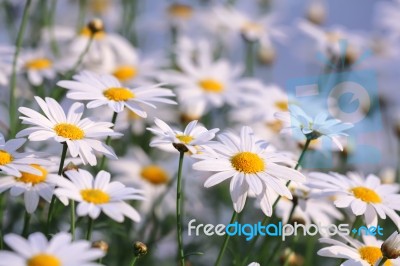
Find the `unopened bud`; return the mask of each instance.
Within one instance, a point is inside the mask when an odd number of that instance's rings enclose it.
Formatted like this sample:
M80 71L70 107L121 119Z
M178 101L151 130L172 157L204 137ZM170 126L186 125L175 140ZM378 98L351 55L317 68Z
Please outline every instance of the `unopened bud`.
M62 174L65 178L65 173L66 171L75 170L77 171L79 169L74 163L70 162L71 163L68 163L66 167L63 168Z
M143 243L139 241L136 241L134 244L134 253L136 257L141 257L147 254L148 250L146 245Z
M173 143L174 148L180 152L188 152L189 150L185 144L179 143Z
M324 23L326 19L326 9L324 5L324 4L317 2L313 2L309 7L306 14L306 18L311 22L317 25L320 25Z
M104 31L104 25L102 20L97 18L93 19L87 24L87 27L90 31L92 35L96 35L94 34Z
M400 235L396 230L390 237L384 241L381 247L381 250L384 258L391 259L398 259L396 258L400 257Z
M96 241L92 243L92 247L95 248L97 248L101 250L106 253L108 252L109 246L105 241L101 240L100 241Z

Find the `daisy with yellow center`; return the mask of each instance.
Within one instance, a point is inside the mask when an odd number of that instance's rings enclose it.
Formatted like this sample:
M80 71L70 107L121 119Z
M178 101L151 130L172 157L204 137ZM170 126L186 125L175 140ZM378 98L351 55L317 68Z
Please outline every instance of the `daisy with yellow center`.
M27 173L32 174L40 175L42 173L36 168L31 166L31 164L41 164L48 165L48 161L36 158L30 153L20 153L16 151L21 148L26 141L26 139L22 139L20 138L16 139L12 139L5 141L4 137L0 132L0 171L7 175L11 175L17 177L21 177L23 172Z
M133 89L128 88L122 85L116 77L112 75L100 75L88 71L84 71L78 75L75 75L73 81L67 80L59 81L56 85L68 89L67 97L76 100L87 100L89 101L87 105L88 108L95 108L104 105L109 106L114 112L119 113L123 111L125 107L127 108L141 117L147 117L147 113L143 109L144 106L149 107L156 108L155 103L177 104L176 102L166 97L173 97L174 95L171 90L167 89L161 88L161 84L152 85L140 87ZM126 73L120 72L121 77Z
M53 170L48 162L46 166L42 165L34 164L29 165L38 172L37 174L28 172L21 172L21 175L17 177L13 176L7 176L0 178L0 193L10 189L11 196L17 196L24 195L24 200L26 211L29 213L33 213L37 209L40 197L41 198L50 203L52 197L55 186L50 179L58 176L56 174L50 173L49 169Z
M342 265L349 265L372 266L378 265L383 255L381 249L383 241L377 239L373 236L367 235L363 235L362 239L363 241L361 242L346 235L340 235L343 241L344 242L328 238L321 238L319 242L331 245L323 248L318 251L318 255L326 257L341 259L345 260ZM385 266L400 265L400 259L388 259L383 265Z
M230 178L230 190L233 206L236 212L241 212L245 204L248 193L255 195L260 204L262 211L268 216L272 216L272 198L268 190L274 191L278 194L292 200L292 194L285 185L285 181L291 180L296 182L300 182L304 181L304 177L300 172L279 164L293 164L293 161L279 154L268 152L265 146L256 141L254 134L251 128L247 127L242 127L239 137L232 133L224 133L217 136L219 143L212 145L213 150L207 150L202 154L193 156L202 160L193 164L194 170L217 172L209 177L204 184L205 187L210 187L218 184Z
M142 191L128 187L119 182L110 182L111 174L105 171L100 171L95 178L86 170L78 169L80 170L71 170L64 173L69 178L67 179L59 177L54 181L58 187L54 192L65 205L68 205L69 199L79 202L77 209L77 216L88 216L93 219L97 219L101 212L103 212L112 219L118 222L123 222L125 216L136 222L140 222L140 216L136 210L124 201L127 200L143 200Z
M378 217L382 219L390 218L399 229L400 227L400 218L397 213L400 209L399 203L400 201L399 187L395 184L381 184L381 180L377 176L370 174L365 179L362 175L351 172L345 176L337 173L323 174L325 173L310 173L309 187L319 190L312 194L316 197L322 196L335 196L334 204L339 208L349 208L357 216L363 215L367 226L377 226L378 222Z
M196 41L185 38L183 38L178 41L176 56L177 58L176 62L180 71L168 70L161 72L160 79L165 82L175 86L180 105L191 107L192 110L201 109L200 116L214 108L219 108L226 104L237 106L241 103L248 102L249 96L249 90L254 92L256 80L242 77L242 70L240 66L233 65L225 59L214 60L213 50L209 41L203 40Z
M36 51L25 51L21 56L21 61L24 71L26 71L29 82L34 85L37 86L42 84L44 79L50 79L50 80L55 78L57 72L55 64L52 58L49 58L47 52L42 50Z
M52 235L52 237L49 241L46 236L39 232L29 235L28 240L16 234L9 234L4 237L5 243L10 247L11 251L0 251L0 256L2 259L0 262L0 266L7 266L11 265L16 266L54 266L83 265L101 265L96 263L96 261L104 256L104 252L97 248L92 248L91 243L85 240L80 240L76 242L72 242L72 238L70 234L63 232ZM73 250L73 256L71 256L71 250Z
M24 115L19 118L26 124L32 125L35 127L30 127L19 132L16 136L24 136L28 135L29 140L34 141L41 141L49 139L53 139L57 142L62 143L67 143L69 151L72 157L80 157L84 164L96 165L97 161L94 151L98 152L112 158L117 158L111 147L104 144L99 139L109 136L121 136L112 130L113 124L104 122L96 122L88 118L81 119L84 109L83 103L74 103L70 108L66 114L60 105L52 98L47 98L44 100L39 97L34 97L44 114L43 115L31 109L24 107L20 107L19 111Z
M202 126L197 124L198 122L197 120L191 121L186 127L183 132L179 130L172 129L170 126L160 119L156 118L154 122L156 126L155 128L146 128L157 136L150 144L151 147L159 147L168 151L174 151L173 145L180 144L184 145L192 154L196 154L201 150L203 146L207 146L214 137L219 130L218 128L213 129L209 130Z

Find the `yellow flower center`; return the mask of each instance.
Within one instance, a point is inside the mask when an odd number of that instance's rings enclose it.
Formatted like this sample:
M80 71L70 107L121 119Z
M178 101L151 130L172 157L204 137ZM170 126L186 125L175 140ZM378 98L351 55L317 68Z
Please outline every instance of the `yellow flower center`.
M80 33L81 35L89 38L91 35L91 31L88 27L84 27L81 31ZM95 33L94 34L94 39L99 40L103 39L105 36L105 32L103 31L99 31Z
M45 181L47 176L47 170L40 166L35 164L31 164L31 168L32 167L40 171L41 173L41 175L36 175L26 172L21 172L21 177L16 178L17 181L26 183L30 183L33 185L35 185L41 183Z
M242 172L249 174L252 174L260 172L264 170L265 170L265 164L262 158L260 158L257 154L250 152L240 152L232 157L231 159L231 163L232 165L237 171Z
M0 150L0 165L5 165L13 161L13 158L11 154L4 150Z
M141 176L146 180L155 185L163 184L167 182L169 179L169 177L166 171L160 167L155 165L150 165L145 167L144 167L141 172Z
M284 100L275 102L275 107L282 111L288 111L288 102L286 101L282 101Z
M367 203L381 203L382 201L381 197L374 191L371 189L364 187L355 187L351 189L351 191L355 197Z
M199 80L199 85L204 91L214 93L218 93L222 92L224 88L223 84L213 79L204 79L200 81Z
M244 23L241 28L242 32L245 33L253 32L260 33L263 31L263 26L261 24L250 21L249 21L245 23Z
M84 131L75 125L67 123L59 123L61 124L57 124L54 128L54 132L55 131L57 135L62 137L67 138L71 140L78 140L83 139L85 135Z
M168 9L168 13L170 16L186 20L191 18L193 14L193 10L191 6L182 4L174 3Z
M109 202L110 200L110 196L106 193L101 190L97 189L84 189L86 190L81 190L80 193L84 201L89 202L95 204L104 204Z
M90 6L91 10L92 10L96 13L100 14L105 13L108 9L110 5L111 0L91 0L90 2Z
M50 68L52 66L52 62L49 59L45 58L38 58L29 61L25 63L25 67L28 69L37 70L41 70Z
M269 128L274 132L279 133L281 130L283 126L283 123L279 120L274 120L276 121L267 122L267 124L266 124L268 128Z
M184 135L177 135L176 138L181 141L181 142L185 144L189 144L193 139L193 137L192 136Z
M380 248L372 246L365 246L360 248L359 247L358 251L362 259L369 263L371 266L375 265L379 258L380 259L382 257L382 253ZM390 260L387 260L385 264L383 265L387 266L391 266L392 264Z
M130 90L126 88L118 87L113 87L104 91L103 94L107 99L115 101L126 101L135 97L134 93Z
M117 67L113 73L113 75L121 81L127 81L132 79L136 77L138 73L137 69L135 67L127 65L125 65Z
M338 32L332 31L334 32L327 32L326 35L327 41L333 44L339 42L342 37L340 33Z
M27 266L61 266L62 264L60 260L56 257L52 255L45 254L43 253L44 254L39 254L34 256L27 261Z

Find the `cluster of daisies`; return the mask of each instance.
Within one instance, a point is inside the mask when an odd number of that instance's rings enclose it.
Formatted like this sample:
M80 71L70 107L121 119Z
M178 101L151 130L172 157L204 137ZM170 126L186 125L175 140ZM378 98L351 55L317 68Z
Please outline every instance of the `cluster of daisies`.
M339 26L326 27L322 25L327 15L327 4L321 0L310 1L305 8L306 15L289 26L285 24L284 6L270 1L228 1L224 4L214 4L210 1L188 4L175 2L154 4L153 16L142 15L148 6L140 1L110 1L106 0L64 1L3 0L5 29L0 29L0 40L12 39L0 46L0 265L35 266L135 265L137 260L144 265L170 265L193 263L201 265L250 265L307 265L316 265L330 257L345 266L400 265L400 187L393 174L351 165L351 157L359 154L351 134L359 131L357 122L330 109L336 95L324 95L307 102L295 97L273 82L272 71L283 47L292 41L294 31L301 35L305 45L298 59L327 74L356 69L368 62L373 63L380 74L398 63L399 28L395 26L400 12L399 1L377 4L377 28L387 34L374 39ZM305 252L295 237L289 244L266 239L250 243L251 251L240 237L235 242L235 246L244 245L229 261L229 236L224 241L200 237L195 239L186 236L186 222L194 217L202 223L227 224L232 211L232 221L274 222L328 225L341 223L370 227L384 224L384 236L350 234L326 235L320 232L319 246L315 247L311 236ZM370 108L371 103L382 102L386 110L397 110L397 100L390 91L383 90L368 103L361 102L360 115L374 122L379 108ZM385 126L392 128L387 137L400 136L400 123L388 117ZM389 88L398 75L388 72L385 85ZM72 16L70 21L58 21L61 12ZM319 254L319 261L313 263L310 255ZM205 251L202 256L193 256L198 250ZM246 12L242 4L257 12Z

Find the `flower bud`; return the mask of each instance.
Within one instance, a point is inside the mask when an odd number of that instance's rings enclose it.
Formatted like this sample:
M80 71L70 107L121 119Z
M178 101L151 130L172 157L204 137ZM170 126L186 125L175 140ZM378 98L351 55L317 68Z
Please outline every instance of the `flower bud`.
M100 241L96 241L92 243L92 247L95 248L97 248L101 250L105 253L107 253L109 248L109 246L105 241L101 240Z
M87 27L90 31L92 35L96 35L94 34L104 31L104 25L102 20L97 18L93 19L87 24Z
M146 245L143 243L139 241L136 241L133 246L134 246L134 253L136 257L141 257L145 255L146 255L148 250Z
M400 235L396 230L389 238L384 241L381 247L381 250L384 258L393 259L397 259L400 255Z
M173 147L180 152L188 152L189 150L185 144L179 143L173 143Z
M63 168L62 173L63 176L66 177L64 173L67 171L73 170L77 171L79 169L74 163L70 162L67 166Z

